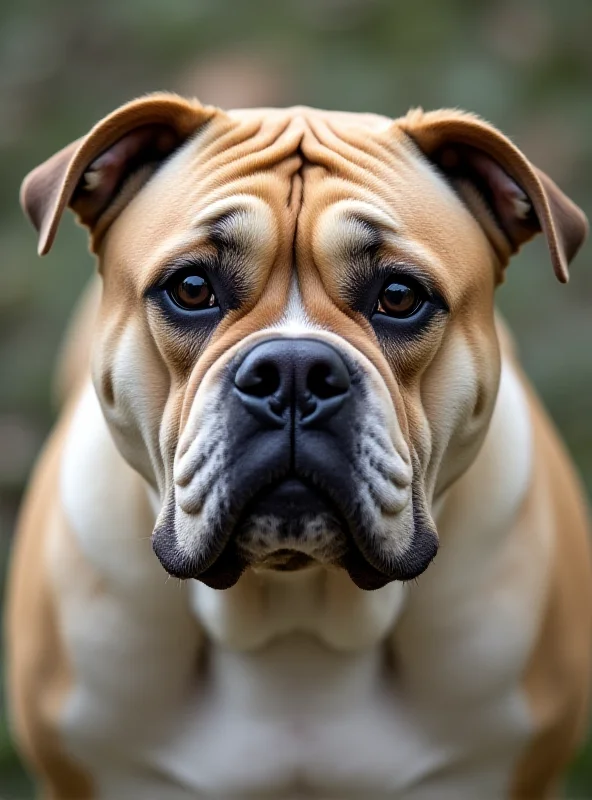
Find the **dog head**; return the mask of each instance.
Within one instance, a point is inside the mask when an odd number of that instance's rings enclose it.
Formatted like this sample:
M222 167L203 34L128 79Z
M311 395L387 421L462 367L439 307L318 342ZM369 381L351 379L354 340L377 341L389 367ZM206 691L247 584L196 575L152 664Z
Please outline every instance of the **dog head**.
M89 229L104 286L94 352L93 377L104 413L121 453L158 493L160 508L153 535L154 550L169 573L223 588L233 584L245 568L295 569L314 563L346 569L357 586L369 589L418 576L434 557L439 542L431 511L434 501L472 462L486 433L501 373L492 297L511 255L539 230L545 234L557 278L567 280L567 266L586 236L584 215L498 131L476 117L455 111L413 112L398 120L301 108L225 112L171 95L152 95L123 106L32 173L23 184L22 204L40 234L40 253L48 252L63 210L69 205Z

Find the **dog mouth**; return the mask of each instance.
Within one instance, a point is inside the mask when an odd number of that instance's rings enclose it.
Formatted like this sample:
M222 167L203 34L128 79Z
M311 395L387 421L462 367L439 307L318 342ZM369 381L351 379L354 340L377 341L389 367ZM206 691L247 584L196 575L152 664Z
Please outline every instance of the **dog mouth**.
M179 510L175 501L168 505L157 524L153 537L153 550L169 574L182 579L196 579L215 589L231 588L248 568L273 572L293 572L316 566L344 569L358 589L375 590L394 580L406 581L415 578L426 569L437 551L437 536L417 502L410 503L412 517L410 535L414 540L400 558L382 555L373 543L373 532L357 513L356 494L336 485L320 486L309 479L289 473L280 480L263 485L238 508L212 531L209 551L184 554L175 543L176 516Z
M247 504L240 516L233 532L232 539L238 551L251 566L284 571L292 571L305 568L316 563L337 563L347 548L348 532L345 521L329 496L317 487L295 476L291 476L263 488Z
M291 519L302 517L306 515L324 514L334 512L332 500L321 490L298 477L294 476L285 478L261 489L247 505L239 521L239 525L246 518L256 516L276 516L280 518Z
M281 548L265 556L260 562L259 567L263 569L269 569L281 572L295 572L315 565L315 561L313 557L305 553L286 548Z
M379 422L373 416L371 425L363 408L358 414L344 406L334 417L317 426L283 424L263 430L259 420L238 407L234 391L225 399L229 403L227 440L212 437L220 446L205 448L203 435L194 437L195 447L182 454L186 464L179 469L156 521L152 539L154 552L168 573L182 579L196 579L215 589L231 588L247 569L284 572L316 567L346 570L355 585L364 590L378 589L393 580L412 580L427 568L437 549L437 535L425 503L420 479L415 481Z
M222 589L233 585L248 566L259 571L294 572L317 566L345 569L358 589L375 590L395 579L408 580L423 571L433 556L433 549L419 566L413 565L411 574L405 574L403 570L393 575L373 564L357 541L354 528L355 520L349 520L341 509L340 497L304 479L292 475L262 488L249 500L240 514L225 547L207 569L195 577L213 588Z

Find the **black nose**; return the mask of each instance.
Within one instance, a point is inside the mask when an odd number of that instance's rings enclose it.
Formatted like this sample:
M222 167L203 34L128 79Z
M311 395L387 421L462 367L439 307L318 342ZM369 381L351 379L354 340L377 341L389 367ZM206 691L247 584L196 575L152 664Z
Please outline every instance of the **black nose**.
M285 424L287 411L292 408L303 425L322 423L335 414L349 394L351 384L349 371L342 357L333 347L315 340L282 338L261 343L250 350L237 370L234 381L241 400L250 412L266 426L279 427Z

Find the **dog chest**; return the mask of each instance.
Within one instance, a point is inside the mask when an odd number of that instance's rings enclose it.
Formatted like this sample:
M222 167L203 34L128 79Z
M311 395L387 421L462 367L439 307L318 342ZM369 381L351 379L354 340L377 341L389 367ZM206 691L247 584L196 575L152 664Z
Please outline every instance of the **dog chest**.
M69 739L98 778L102 797L115 797L124 785L130 798L225 798L239 800L249 797L353 799L502 796L508 777L517 731L524 731L521 700L512 693L496 697L495 703L480 706L478 716L458 708L422 708L402 699L393 665L382 647L348 656L331 650L311 637L298 634L280 640L258 652L247 654L215 646L207 648L184 692L170 692L170 708L158 707L146 685L136 697L137 711L146 721L132 732L118 716L131 711L81 688L70 712L83 709L69 718ZM160 779L145 783L156 770Z
M67 570L66 559L76 549L63 538L55 544L55 578L64 635L76 678L63 710L62 729L68 750L86 765L104 798L128 797L146 800L188 800L200 797L239 800L249 798L359 800L503 797L519 747L530 732L530 722L519 685L531 622L518 625L515 607L530 607L519 597L502 616L493 606L474 565L474 585L451 603L447 587L458 587L458 554L450 543L422 581L421 603L408 603L403 618L397 622L404 604L399 583L375 592L360 592L339 572L319 586L314 575L279 579L276 587L252 592L244 581L224 593L165 581L152 555L144 521L130 525L130 491L123 473L118 479L122 500L115 503L112 481L92 484L94 506L103 509L96 532L79 508L87 482L80 487L74 462L63 478L70 500L66 505L78 545L97 570L108 577L109 591L98 592L77 559ZM501 662L491 675L490 652L479 646L480 640L498 641ZM117 558L105 544L104 531L117 531ZM470 665L473 709L462 698L467 682L466 664ZM111 468L100 474L114 474L111 440L101 438ZM394 635L398 641L394 660L388 650ZM443 610L454 606L454 620ZM103 451L94 445L93 459Z

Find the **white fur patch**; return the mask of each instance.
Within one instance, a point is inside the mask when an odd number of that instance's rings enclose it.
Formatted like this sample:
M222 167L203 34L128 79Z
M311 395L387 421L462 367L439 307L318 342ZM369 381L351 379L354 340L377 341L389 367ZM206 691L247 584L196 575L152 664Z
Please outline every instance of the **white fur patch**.
M83 186L84 191L90 192L96 190L100 186L102 179L102 171L98 169L93 170L88 170L84 173L83 178L84 183Z
M517 197L512 199L512 203L514 210L515 215L520 219L526 219L532 211L532 205L525 194L521 197Z
M299 287L298 278L295 272L291 280L290 290L285 310L277 324L273 326L272 330L279 330L283 335L290 336L295 336L313 332L316 330L322 330L321 326L311 321L305 309Z

